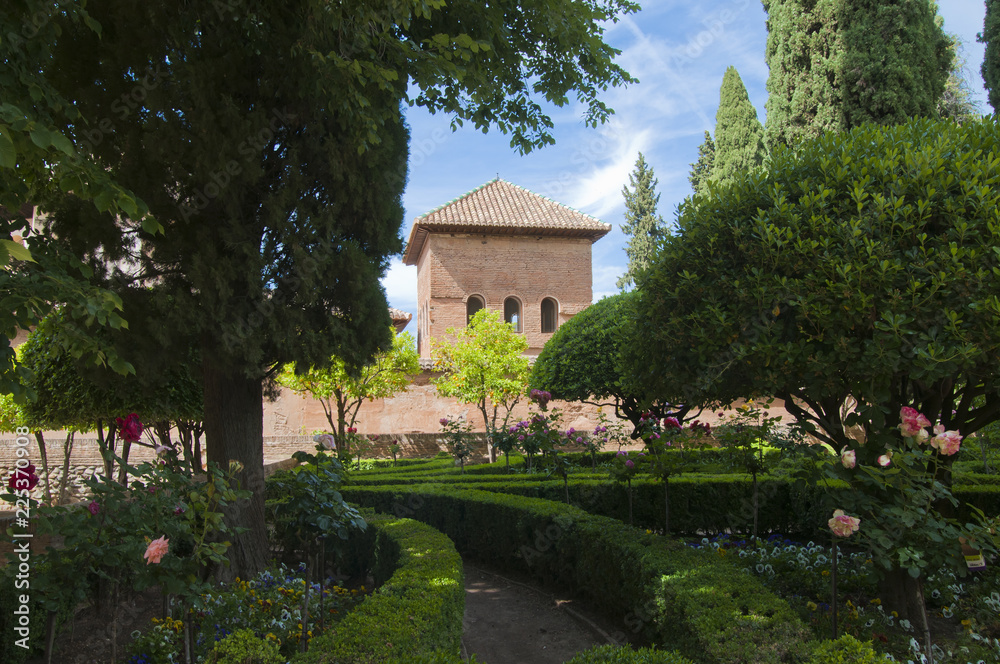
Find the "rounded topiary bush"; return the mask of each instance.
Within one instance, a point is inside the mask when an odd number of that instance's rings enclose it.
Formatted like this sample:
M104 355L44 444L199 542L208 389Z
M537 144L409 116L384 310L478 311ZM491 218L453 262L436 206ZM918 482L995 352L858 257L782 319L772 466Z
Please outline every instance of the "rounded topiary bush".
M276 642L267 641L256 636L251 630L241 629L227 636L218 642L205 661L209 664L283 664L286 660L279 654L279 648Z
M636 650L626 647L607 645L596 647L578 654L565 664L693 664L690 660L675 652L645 648Z
M888 656L877 653L870 643L860 641L850 635L844 635L834 641L825 641L819 646L808 661L808 664L879 664L892 661Z

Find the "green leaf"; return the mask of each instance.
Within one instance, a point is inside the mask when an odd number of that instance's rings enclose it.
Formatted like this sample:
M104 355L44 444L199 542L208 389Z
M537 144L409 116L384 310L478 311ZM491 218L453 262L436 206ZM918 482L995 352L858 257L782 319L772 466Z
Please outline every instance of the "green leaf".
M29 250L21 244L10 240L0 240L0 245L2 245L10 256L16 260L35 262Z
M52 143L53 138L51 132L45 127L41 125L36 125L34 129L30 132L31 141L38 147L44 149L49 147Z
M59 132L51 132L51 142L54 147L68 156L72 156L76 153L73 144L66 136Z
M14 145L7 133L6 128L0 126L0 167L11 168L15 168L17 163L17 153Z

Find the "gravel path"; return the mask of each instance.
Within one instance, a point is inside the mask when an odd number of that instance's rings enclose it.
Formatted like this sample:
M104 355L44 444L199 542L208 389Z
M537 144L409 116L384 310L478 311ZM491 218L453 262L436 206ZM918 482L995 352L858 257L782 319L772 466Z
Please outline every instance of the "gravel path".
M478 662L486 664L561 664L580 652L593 646L613 642L613 637L608 634L609 626L603 618L595 616L569 598L551 594L507 575L495 572L476 563L464 562L466 598L463 641L463 657L475 655Z

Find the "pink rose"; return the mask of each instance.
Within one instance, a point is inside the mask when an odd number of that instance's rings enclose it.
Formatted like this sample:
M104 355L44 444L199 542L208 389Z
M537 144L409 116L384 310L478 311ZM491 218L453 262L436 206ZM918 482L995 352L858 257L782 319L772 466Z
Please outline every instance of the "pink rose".
M839 537L848 537L859 529L860 519L846 515L843 510L834 510L833 517L828 522L828 526L834 534Z
M121 439L127 442L133 443L139 440L143 431L143 426L138 417L135 413L131 413L125 418L116 418L116 423L118 427L118 434Z
M959 450L962 438L958 431L943 431L932 438L930 444L942 454L946 456L950 456L956 454Z
M926 427L930 426L930 421L922 414L910 407L903 407L900 412L901 422L899 429L904 437L917 437L919 433Z
M164 536L150 542L145 553L144 552L143 558L147 560L147 565L154 563L159 563L164 555L168 552L168 544L169 540Z
M841 462L844 467L849 469L853 469L856 465L856 452L852 450L848 450L846 447L842 449L841 456Z
M668 417L663 420L663 427L667 429L680 429L681 427L679 420L675 417Z
M95 501L91 501L88 506L88 509L92 515L98 514L100 510L100 505Z
M334 437L330 434L320 434L314 437L314 441L321 445L327 449L333 449L335 446L335 441Z
M625 466L631 470L634 466L634 462L630 459L629 459L625 461Z
M878 457L877 461L879 465L883 467L887 467L891 464L891 460L893 453L890 449L885 454Z

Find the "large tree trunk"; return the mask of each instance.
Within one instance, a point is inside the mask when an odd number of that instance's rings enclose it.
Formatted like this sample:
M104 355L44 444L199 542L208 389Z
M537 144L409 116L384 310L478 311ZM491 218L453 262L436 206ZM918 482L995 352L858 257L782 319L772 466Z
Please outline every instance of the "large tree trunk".
M909 620L919 640L926 642L929 636L929 629L923 593L922 579L910 576L906 570L897 568L890 571L879 582L879 595L882 602L883 609L887 614L896 611L900 620Z
M253 495L248 499L239 501L226 510L226 522L230 528L246 528L242 534L231 534L225 538L233 542L228 552L229 566L221 572L223 581L237 577L250 578L266 566L269 551L264 519L263 428L262 380L258 378L248 378L240 371L215 366L210 360L206 360L203 367L204 383L204 424L208 461L227 469L231 459L240 462L244 469L236 476L240 488L250 490Z

